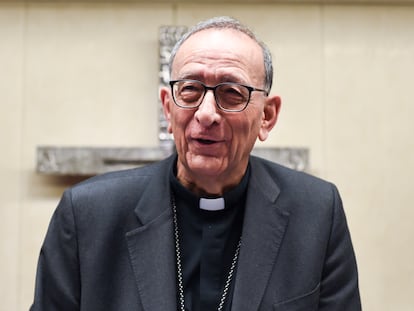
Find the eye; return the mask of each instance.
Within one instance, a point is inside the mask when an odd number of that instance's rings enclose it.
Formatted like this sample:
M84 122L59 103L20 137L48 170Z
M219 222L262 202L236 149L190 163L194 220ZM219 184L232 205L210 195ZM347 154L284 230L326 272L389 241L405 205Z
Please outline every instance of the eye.
M198 82L194 81L182 81L177 84L176 95L179 100L184 102L187 103L193 103L199 100L199 98L203 95L204 91L204 88L202 84Z
M202 92L203 90L203 86L200 84L201 83L184 81L185 82L181 82L178 87L178 91L179 93L186 92Z
M249 92L244 86L236 84L222 84L217 90L219 96L221 100L222 101L227 103L236 104L243 103L247 101L248 100Z

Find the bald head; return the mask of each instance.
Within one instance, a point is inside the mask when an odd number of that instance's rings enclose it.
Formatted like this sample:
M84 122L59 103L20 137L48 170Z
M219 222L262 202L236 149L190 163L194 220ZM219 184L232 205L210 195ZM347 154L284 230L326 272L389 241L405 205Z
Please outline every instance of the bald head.
M222 30L227 29L242 33L253 40L261 48L262 56L263 60L262 60L264 71L264 79L263 83L265 88L269 93L272 86L273 80L273 72L272 57L270 52L266 45L256 37L256 36L249 28L242 24L238 20L225 16L220 17L215 17L199 23L194 26L185 34L182 37L176 44L173 49L171 54L169 66L170 68L170 76L172 73L173 65L177 52L186 41L195 34L205 30L212 29Z

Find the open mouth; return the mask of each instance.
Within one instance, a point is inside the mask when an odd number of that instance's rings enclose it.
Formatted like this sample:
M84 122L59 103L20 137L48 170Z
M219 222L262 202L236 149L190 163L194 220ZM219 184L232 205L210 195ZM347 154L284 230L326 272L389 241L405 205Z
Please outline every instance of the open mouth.
M202 144L209 145L216 143L216 141L203 139L197 139L198 142Z

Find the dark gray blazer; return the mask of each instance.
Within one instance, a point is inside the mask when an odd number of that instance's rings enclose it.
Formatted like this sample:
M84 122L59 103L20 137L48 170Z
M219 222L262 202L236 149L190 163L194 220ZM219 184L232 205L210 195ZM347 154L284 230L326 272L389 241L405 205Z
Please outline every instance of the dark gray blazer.
M35 296L31 311L176 311L176 274L172 214L168 173L175 160L173 156L156 164L141 168L107 174L90 179L66 191L53 216L40 255L37 272ZM334 185L311 176L297 172L258 158L250 157L251 177L249 181L241 248L236 277L232 311L311 311L315 310L332 311L356 311L361 310L356 263L344 213L338 192Z

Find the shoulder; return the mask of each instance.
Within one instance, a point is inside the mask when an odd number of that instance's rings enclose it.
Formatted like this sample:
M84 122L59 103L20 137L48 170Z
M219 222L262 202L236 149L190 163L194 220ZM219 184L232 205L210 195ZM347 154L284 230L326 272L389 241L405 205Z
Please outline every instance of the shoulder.
M89 232L89 228L96 228L100 227L111 228L125 222L127 218L134 219L136 217L128 217L133 213L142 197L150 195L156 196L157 194L165 192L168 186L168 173L175 158L171 157L159 162L138 168L107 173L90 178L69 188L65 191L55 212L57 218L73 219L76 224L76 227L84 232Z
M148 165L131 169L117 171L106 173L92 177L72 187L71 191L75 193L80 193L86 191L108 191L122 189L126 191L139 188L146 185L150 179L160 176L164 176L169 170L172 164L173 158L167 158L167 159Z
M253 172L253 176L260 178L269 178L275 182L280 186L278 187L287 188L300 186L303 188L313 188L311 189L320 188L330 188L335 185L328 181L312 175L305 172L297 171L268 160L261 158L252 156L250 163L252 167Z
M130 209L136 206L139 199L145 191L162 191L168 184L168 173L175 158L171 157L156 163L132 169L107 173L90 178L66 190L64 195L71 204L75 210L90 210L95 208L104 209L106 208L116 210L127 208Z
M252 157L250 162L252 171L251 178L253 182L263 189L277 189L279 192L278 197L278 201L284 203L292 208L295 207L299 208L304 207L311 210L316 207L318 210L325 209L329 210L334 206L341 203L340 196L336 186L333 183L307 173L294 170L264 159L256 157Z

